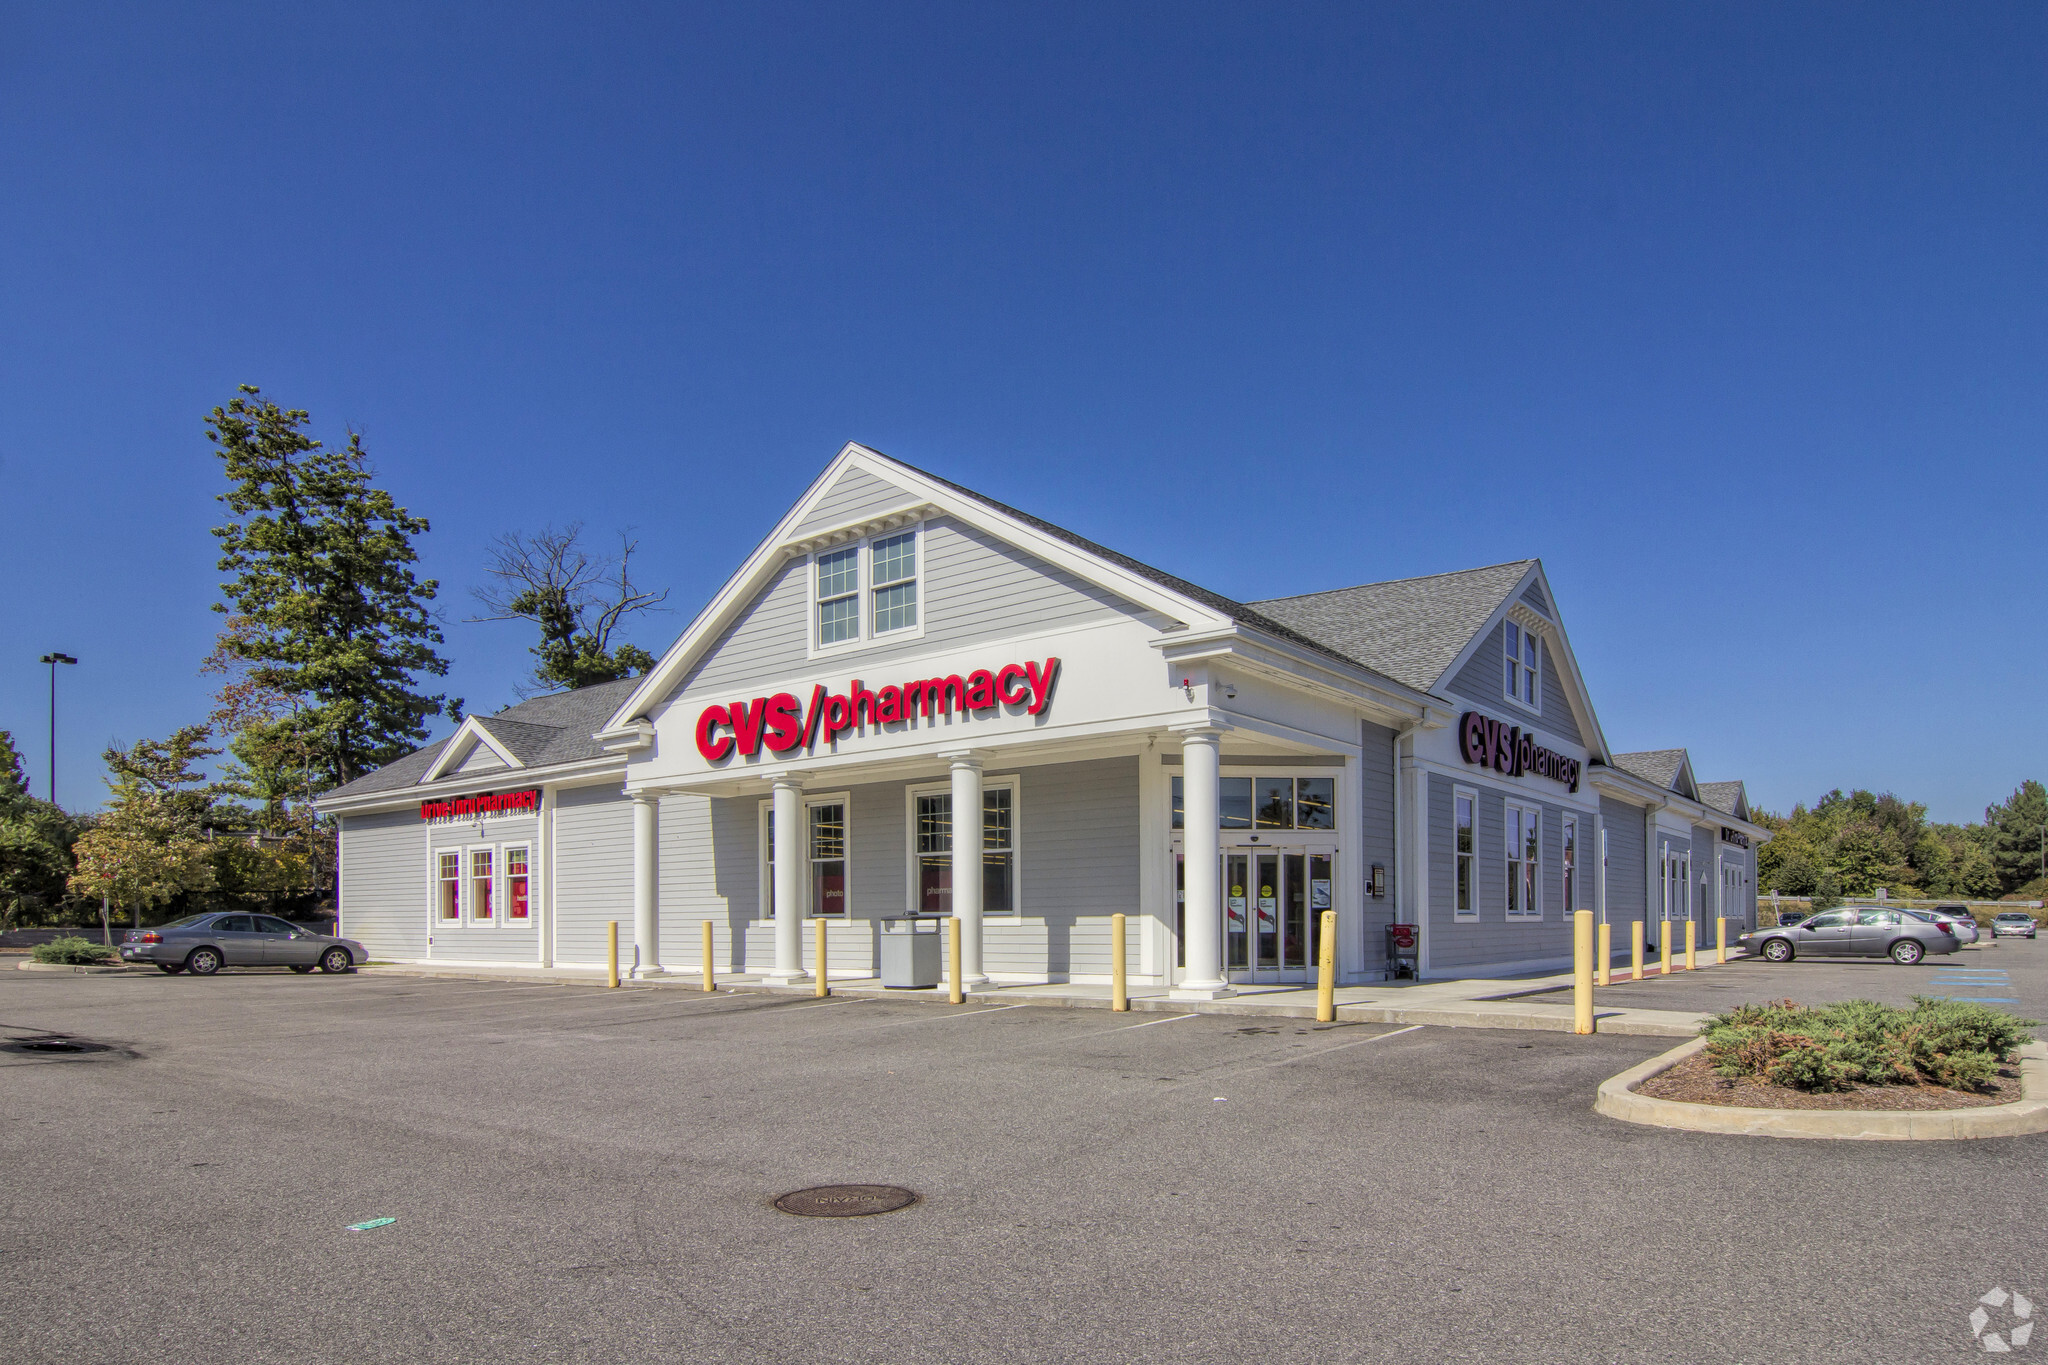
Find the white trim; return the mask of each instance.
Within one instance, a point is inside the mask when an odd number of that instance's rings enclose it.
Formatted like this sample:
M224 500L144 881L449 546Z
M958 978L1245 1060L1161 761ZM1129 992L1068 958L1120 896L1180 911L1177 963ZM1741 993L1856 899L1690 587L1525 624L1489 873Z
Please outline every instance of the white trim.
M1013 772L995 776L984 774L981 783L984 796L992 789L1007 789L1010 793L1011 906L1008 911L991 911L983 906L983 919L996 918L1005 923L1022 920L1024 901L1022 842L1022 810L1021 775ZM917 872L917 799L921 796L952 796L949 778L945 781L908 784L904 787L905 817L904 861L905 873L905 914L915 915L923 913L919 904ZM957 838L957 822L952 837Z
M423 786L454 775L454 769L467 760L477 743L483 744L511 770L521 770L526 766L496 739L475 716L467 716L444 745L432 764L415 785ZM464 781L472 784L486 778L486 773L464 775ZM464 745L465 736L470 742Z
M1478 880L1481 845L1478 815L1479 794L1477 788L1453 784L1450 828L1453 878L1450 887L1453 922L1478 922L1482 917L1479 904ZM1460 854L1457 848L1458 822L1458 803L1461 798L1470 801L1472 817L1472 853ZM1470 858L1470 871L1466 881L1469 906L1461 910L1457 905L1458 863L1461 858Z
M1544 635L1548 623L1516 600L1504 615L1502 628L1504 673L1504 700L1542 719L1543 690L1541 684ZM1511 662L1506 658L1506 647L1512 639L1518 646ZM1535 656L1533 667L1526 659L1525 653L1533 641ZM1525 698L1522 691L1525 683L1534 699ZM1509 633L1508 626L1514 627L1513 635Z

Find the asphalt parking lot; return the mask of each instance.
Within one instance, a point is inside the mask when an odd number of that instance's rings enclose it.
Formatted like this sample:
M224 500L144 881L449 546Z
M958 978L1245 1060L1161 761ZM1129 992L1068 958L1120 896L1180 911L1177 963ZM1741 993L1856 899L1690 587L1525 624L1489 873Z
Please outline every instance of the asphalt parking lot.
M1596 991L1597 1004L1607 1006L1719 1012L1736 1004L1789 998L1809 1006L1856 997L1906 1007L1915 995L1978 999L2029 1018L2048 1021L2048 939L2006 939L1994 943L1988 937L1953 954L1929 957L1909 968L1881 958L1799 958L1779 965L1747 957L1710 970L1674 973L1668 980L1652 971L1643 982L1622 982Z
M108 1046L80 1056L0 1051L6 1358L16 1362L637 1361L941 1362L1164 1361L1919 1361L1973 1349L1967 1315L1994 1284L2048 1303L2039 1210L2048 1191L2048 1137L1939 1144L1835 1144L1674 1133L1619 1124L1590 1112L1597 1081L1669 1045L1665 1040L1004 1007L282 974L80 977L7 972L0 982L0 1032L13 1039L63 1032ZM795 1219L769 1206L776 1193L837 1181L903 1184L923 1202L873 1219Z

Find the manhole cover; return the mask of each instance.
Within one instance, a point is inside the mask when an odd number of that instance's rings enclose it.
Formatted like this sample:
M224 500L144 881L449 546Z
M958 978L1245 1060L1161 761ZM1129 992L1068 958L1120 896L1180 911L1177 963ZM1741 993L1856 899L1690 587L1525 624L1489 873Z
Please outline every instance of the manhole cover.
M917 1202L918 1196L908 1189L886 1185L851 1184L813 1187L784 1194L773 1201L775 1207L786 1213L808 1217L859 1217L896 1211Z

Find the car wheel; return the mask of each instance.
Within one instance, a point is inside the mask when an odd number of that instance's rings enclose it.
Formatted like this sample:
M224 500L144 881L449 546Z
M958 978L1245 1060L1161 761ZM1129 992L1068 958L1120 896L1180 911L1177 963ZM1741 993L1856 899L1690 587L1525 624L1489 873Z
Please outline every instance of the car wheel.
M171 963L157 963L158 969L166 974L178 974L184 970L183 964Z
M352 959L347 949L338 946L329 949L322 955L319 964L322 971L331 974L347 972L352 967Z
M312 965L292 964L289 969L296 974L309 974L315 969Z
M1900 965L1910 966L1919 962L1924 955L1925 950L1917 940L1903 939L1891 945L1890 958Z
M1768 962L1781 963L1792 960L1794 956L1794 947L1788 940L1781 938L1773 938L1766 941L1762 949L1762 955Z
M184 964L185 969L196 975L211 975L217 973L224 963L218 950L208 947L195 948L189 955Z

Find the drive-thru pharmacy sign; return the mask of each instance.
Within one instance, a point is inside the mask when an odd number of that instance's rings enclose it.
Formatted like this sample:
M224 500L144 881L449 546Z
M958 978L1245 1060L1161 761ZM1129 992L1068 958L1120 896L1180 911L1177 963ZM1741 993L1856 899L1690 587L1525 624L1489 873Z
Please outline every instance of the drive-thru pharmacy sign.
M889 685L871 691L854 678L844 693L831 693L823 684L814 685L808 707L788 692L703 709L695 725L696 746L706 761L717 763L736 753L750 757L764 749L779 755L814 746L821 737L828 742L857 726L884 726L938 714L968 714L1012 707L1035 717L1049 705L1061 662L1056 656L1038 661Z
M1535 743L1533 733L1470 710L1462 716L1459 726L1460 751L1466 763L1490 768L1512 777L1530 773L1566 783L1570 791L1577 792L1582 765L1581 761Z
M422 801L419 814L423 820L472 818L480 816L539 811L541 793L537 788L514 792L488 793L437 800Z

